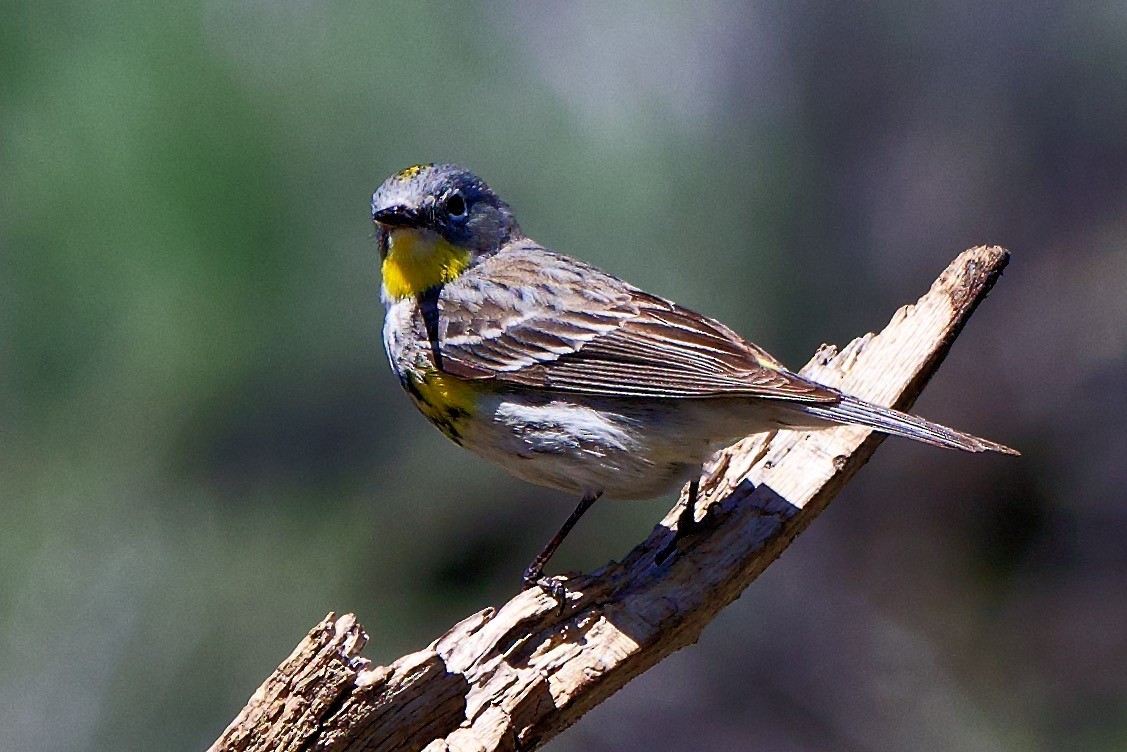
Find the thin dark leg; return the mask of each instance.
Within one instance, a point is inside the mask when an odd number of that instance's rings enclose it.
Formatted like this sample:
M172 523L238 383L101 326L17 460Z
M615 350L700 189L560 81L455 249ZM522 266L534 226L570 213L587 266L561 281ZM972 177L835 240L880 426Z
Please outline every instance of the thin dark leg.
M598 493L585 495L559 530L528 566L522 578L523 589L529 589L538 585L542 587L563 603L564 588L560 582L548 580L543 577L543 568L554 554L563 541L582 516L594 503L602 495Z
M705 526L703 521L699 522L695 520L695 508L699 493L699 478L691 481L689 485L689 493L686 505L682 510L678 518L676 533L665 548L656 555L655 559L656 563L662 564L676 551L678 542L701 529Z
M688 499L686 505L682 510L677 522L677 540L691 534L700 528L703 524L695 520L695 509L699 491L699 477L690 482Z

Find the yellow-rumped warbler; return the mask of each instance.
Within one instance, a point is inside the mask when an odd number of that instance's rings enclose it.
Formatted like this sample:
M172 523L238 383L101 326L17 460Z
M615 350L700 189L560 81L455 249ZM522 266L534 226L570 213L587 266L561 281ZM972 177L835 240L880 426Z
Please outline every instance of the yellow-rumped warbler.
M679 534L692 527L697 486L703 462L717 450L747 435L783 428L812 428L856 424L934 445L974 452L991 451L1018 454L1008 447L855 398L790 372L769 354L719 322L644 291L581 261L549 251L524 235L509 208L479 177L454 165L415 165L388 178L374 193L371 206L382 264L385 348L392 368L420 411L454 442L529 482L582 495L577 509L524 572L523 586L542 585L558 596L562 586L542 577L543 567L578 519L602 495L624 499L649 499L690 481L690 498L678 524Z

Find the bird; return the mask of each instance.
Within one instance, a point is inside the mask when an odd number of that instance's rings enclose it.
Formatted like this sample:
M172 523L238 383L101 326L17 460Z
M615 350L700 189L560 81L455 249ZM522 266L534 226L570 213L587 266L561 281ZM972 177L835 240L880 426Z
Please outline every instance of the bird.
M583 261L549 250L524 234L509 206L477 175L454 164L414 164L390 176L374 192L370 205L382 275L381 296L386 309L382 337L391 369L420 412L451 441L528 482L578 495L578 506L522 573L523 590L539 586L560 599L564 590L558 578L544 577L544 567L583 514L600 498L649 499L689 483L689 497L677 524L678 537L696 530L695 505L703 463L718 450L751 434L786 429L812 429L851 424L929 444L966 451L1019 454L1012 448L851 396L791 371L770 354L720 322L630 284Z

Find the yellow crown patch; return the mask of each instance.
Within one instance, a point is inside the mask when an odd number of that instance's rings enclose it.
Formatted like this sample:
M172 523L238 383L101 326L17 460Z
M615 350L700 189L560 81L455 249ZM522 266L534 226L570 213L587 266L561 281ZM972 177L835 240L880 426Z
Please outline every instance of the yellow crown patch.
M427 168L433 166L430 164L418 164L407 168L397 173L395 177L400 180L406 181L414 177Z

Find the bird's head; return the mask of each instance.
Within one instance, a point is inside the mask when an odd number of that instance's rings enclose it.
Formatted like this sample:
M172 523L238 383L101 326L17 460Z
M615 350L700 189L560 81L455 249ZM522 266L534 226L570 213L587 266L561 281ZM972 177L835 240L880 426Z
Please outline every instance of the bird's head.
M509 207L480 178L466 170L449 164L428 164L410 167L389 177L374 193L371 206L382 263L384 297L388 303L418 295L434 286L450 282L481 258L495 252L512 239L520 237L520 230Z

